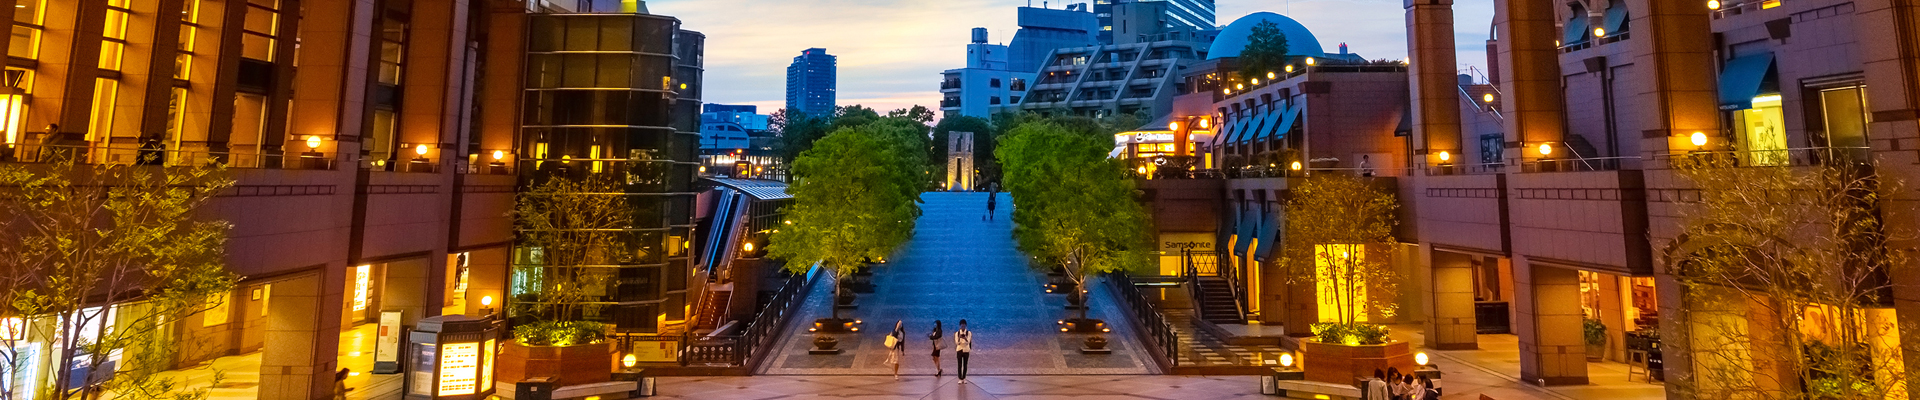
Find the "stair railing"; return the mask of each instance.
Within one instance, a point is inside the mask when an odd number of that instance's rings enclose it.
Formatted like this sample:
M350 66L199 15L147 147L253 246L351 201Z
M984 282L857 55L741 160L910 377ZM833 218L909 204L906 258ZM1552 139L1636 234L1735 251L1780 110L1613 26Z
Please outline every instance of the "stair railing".
M1238 263L1225 262L1230 259L1223 249L1215 251L1215 264L1220 265L1217 269L1219 276L1226 280L1234 299L1235 310L1238 320L1245 321L1247 317L1248 308Z

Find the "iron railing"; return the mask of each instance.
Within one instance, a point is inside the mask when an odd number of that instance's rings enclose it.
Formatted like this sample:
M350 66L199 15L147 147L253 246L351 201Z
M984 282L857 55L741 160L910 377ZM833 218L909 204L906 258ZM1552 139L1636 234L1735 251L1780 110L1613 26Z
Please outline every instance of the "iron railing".
M1204 297L1201 296L1199 278L1203 276L1215 276L1224 279L1233 296L1236 315L1238 319L1245 321L1248 309L1238 267L1222 249L1206 252L1197 252L1190 249L1182 249L1185 277L1191 297L1197 302Z
M1169 366L1178 366L1178 352L1179 340L1175 330L1162 313L1158 311L1133 282L1130 276L1124 273L1109 274L1109 281L1118 289L1120 297L1124 299L1134 319L1143 330L1139 333L1147 336L1148 342L1153 343L1158 351L1151 354Z
M221 151L169 149L162 146L121 146L78 144L16 143L0 145L0 162L13 163L50 163L60 159L70 159L83 164L124 164L179 166L192 165L221 164L231 168L287 169L333 170L337 163L335 153L303 152L284 154L256 151Z
M761 354L768 341L774 339L783 323L799 304L804 302L804 290L815 277L815 272L789 278L771 300L740 333L727 335L712 335L696 338L684 333L681 338L679 363L683 366L696 365L734 367L751 365Z

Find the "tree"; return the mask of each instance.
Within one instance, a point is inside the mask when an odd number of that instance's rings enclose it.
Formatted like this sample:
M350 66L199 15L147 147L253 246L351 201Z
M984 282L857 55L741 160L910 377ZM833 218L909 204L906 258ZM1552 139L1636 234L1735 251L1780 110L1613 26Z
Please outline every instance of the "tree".
M924 125L931 123L935 118L935 113L926 107L919 105L915 105L910 108L897 109L889 112L887 118L900 118L916 122Z
M779 127L782 156L790 162L812 147L813 143L826 135L831 129L833 121L831 116L814 116L803 113L787 113L784 121L780 123Z
M948 169L948 160L950 136L951 132L968 132L973 134L975 166L985 172L984 166L992 159L992 143L993 129L988 120L976 117L956 115L944 118L933 128L932 142L928 156L930 167L937 174L941 174ZM982 175L981 183L986 181ZM963 171L969 174L973 171Z
M1864 166L1840 164L1811 167L1738 167L1732 159L1709 157L1676 159L1677 173L1697 190L1697 196L1681 197L1682 234L1665 253L1669 270L1683 290L1680 320L1688 340L1663 342L1668 352L1683 352L1693 359L1692 371L1679 371L1674 389L1694 398L1735 397L1775 399L1880 399L1904 393L1910 366L1902 366L1898 332L1915 328L1896 326L1891 308L1892 277L1908 263L1906 246L1893 244L1910 240L1911 232L1897 231L1881 223L1883 208L1891 206L1887 196L1900 190Z
M1291 189L1285 208L1284 252L1282 263L1291 284L1315 284L1321 302L1332 301L1336 308L1335 322L1313 327L1324 343L1374 344L1385 339L1385 330L1364 322L1369 312L1391 317L1398 307L1393 300L1399 278L1393 269L1390 260L1397 203L1392 193L1373 186L1369 179L1344 174L1320 174L1305 179Z
M1280 29L1276 23L1269 21L1263 21L1254 27L1248 37L1248 42L1238 58L1242 78L1263 78L1266 73L1283 71L1288 57L1289 47L1286 35Z
M1150 264L1146 212L1136 200L1134 183L1126 174L1126 165L1106 157L1112 147L1111 136L1050 122L1029 122L1014 128L996 151L1005 168L1005 184L1015 203L1013 214L1015 240L1021 249L1034 257L1062 268L1067 278L1083 289L1088 276L1111 272L1142 269ZM1087 319L1084 307L1079 319Z
M235 184L221 165L163 167L114 164L88 165L63 156L46 165L0 165L0 260L0 314L1 378L19 379L14 368L27 363L17 351L32 342L54 342L51 352L36 355L39 365L74 366L49 368L47 380L0 387L0 399L37 398L74 399L116 398L139 399L193 399L207 397L206 388L180 391L180 383L156 373L169 369L181 344L170 339L169 324L223 305L238 279L223 265L229 223L196 216L219 194ZM17 387L38 393L16 392Z
M517 309L515 315L525 315L548 325L596 314L599 309L612 304L606 294L617 278L619 265L633 263L634 253L627 251L627 241L632 239L633 213L625 188L609 173L590 173L578 178L560 174L549 176L517 195L513 212L517 245L527 253L525 264L515 263L516 273L527 278L515 280L516 292L530 294L532 298L512 303Z
M795 199L785 211L789 224L771 234L767 251L770 257L786 261L786 269L801 274L818 265L834 280L836 296L842 290L838 281L871 260L882 260L911 237L918 212L917 202L920 187L908 179L924 162L913 156L923 154L922 150L900 140L905 134L882 123L835 130L796 159L793 165L795 180L789 191ZM839 320L838 308L834 307L832 318Z

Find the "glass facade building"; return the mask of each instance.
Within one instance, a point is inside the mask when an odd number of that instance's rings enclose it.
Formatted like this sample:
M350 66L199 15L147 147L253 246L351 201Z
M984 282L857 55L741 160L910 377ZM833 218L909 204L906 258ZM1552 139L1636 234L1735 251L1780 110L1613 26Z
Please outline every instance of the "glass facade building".
M796 56L787 71L787 108L790 114L798 112L814 115L832 115L836 104L837 68L837 57L829 54L823 48L811 48L804 51L802 55Z
M1115 25L1113 11L1115 4L1138 2L1157 2L1166 3L1164 23L1170 28L1186 27L1201 30L1213 29L1216 23L1215 4L1214 0L1095 0L1093 9L1098 18L1100 29L1097 34L1099 41L1104 44L1114 44L1113 30Z

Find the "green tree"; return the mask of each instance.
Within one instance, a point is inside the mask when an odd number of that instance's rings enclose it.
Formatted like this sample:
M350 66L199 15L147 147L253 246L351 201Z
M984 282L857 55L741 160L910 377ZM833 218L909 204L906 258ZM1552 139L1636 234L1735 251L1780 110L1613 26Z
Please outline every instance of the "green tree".
M549 176L516 195L513 215L517 246L523 255L514 265L516 292L530 294L533 298L514 302L515 316L526 315L543 322L553 323L578 320L612 304L608 289L618 276L618 266L633 263L634 253L626 250L628 241L633 239L633 212L624 186L610 173L590 173L577 178L564 175Z
M1393 316L1398 307L1394 300L1399 277L1393 270L1390 258L1392 246L1397 243L1393 235L1397 202L1393 193L1373 186L1367 178L1338 174L1320 174L1305 179L1293 187L1285 208L1284 255L1282 262L1291 284L1315 284L1320 301L1334 301L1337 311L1336 322L1331 329L1372 331L1372 326L1362 323L1361 319L1370 312L1384 316Z
M1124 163L1106 158L1112 146L1111 136L1088 130L1084 124L1078 129L1053 122L1028 122L1013 129L996 151L1005 168L1004 182L1016 205L1013 210L1014 236L1020 248L1034 257L1062 268L1067 278L1083 289L1090 275L1143 268L1150 264L1146 211L1136 200L1133 180L1127 177ZM1079 318L1087 318L1083 308Z
M160 373L169 368L181 346L170 339L170 324L223 305L238 278L223 265L229 223L198 216L215 196L235 184L222 166L155 167L116 164L90 165L61 157L48 165L0 165L0 260L0 318L0 347L0 374L17 377L10 367L26 363L15 350L26 342L58 342L52 354L43 354L39 365L82 366L86 369L51 367L51 376L27 385L0 387L0 399L37 398L72 399L120 398L133 399L205 399L207 388L189 389ZM120 354L117 374L76 373L112 367L105 354ZM18 386L38 393L14 392Z
M790 224L771 234L767 251L770 257L783 260L790 271L804 273L817 264L834 280L836 297L840 290L840 279L861 267L866 261L883 259L912 237L917 210L919 187L906 179L924 162L913 156L925 154L920 150L900 141L903 134L882 124L870 124L836 130L800 156L792 165L796 180L788 190L795 198L785 211ZM834 307L832 318L839 319L838 307Z
M1242 78L1264 78L1268 72L1281 73L1288 59L1289 46L1286 35L1282 33L1278 25L1270 21L1264 21L1254 27L1248 37L1248 42L1238 58Z
M831 116L815 116L802 113L783 113L776 113L776 116L785 116L778 121L777 131L780 137L781 155L790 162L812 147L814 142L826 136L831 130L833 121Z
M886 117L889 118L899 118L917 122L924 125L932 123L936 115L932 110L920 105L915 105L909 108L897 109L889 112Z

